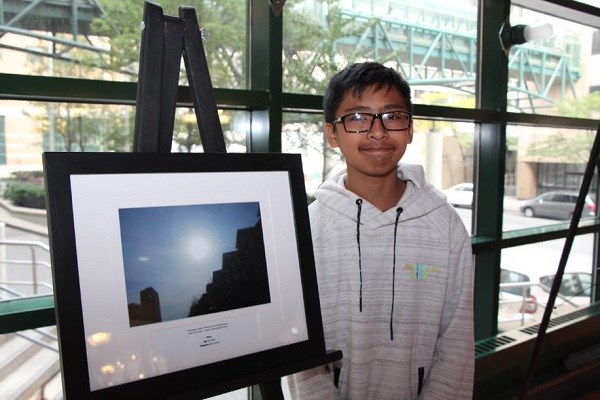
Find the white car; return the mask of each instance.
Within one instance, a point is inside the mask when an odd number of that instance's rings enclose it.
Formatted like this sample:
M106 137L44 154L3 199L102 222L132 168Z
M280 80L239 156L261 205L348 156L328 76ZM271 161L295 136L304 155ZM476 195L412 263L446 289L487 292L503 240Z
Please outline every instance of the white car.
M471 208L473 203L473 183L461 183L442 190L442 192L446 195L448 203L456 207L466 207Z

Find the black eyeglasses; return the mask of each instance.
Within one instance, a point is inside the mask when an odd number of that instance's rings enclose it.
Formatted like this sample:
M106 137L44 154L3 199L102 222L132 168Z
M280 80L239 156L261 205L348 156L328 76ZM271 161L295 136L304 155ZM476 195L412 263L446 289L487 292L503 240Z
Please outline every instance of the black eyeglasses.
M401 131L409 129L411 125L412 115L410 112L404 111L391 111L393 112L377 113L365 113L359 112L347 114L337 118L331 123L333 124L342 123L346 132L353 133L361 133L370 131L372 129L375 119L381 119L384 128L389 131Z

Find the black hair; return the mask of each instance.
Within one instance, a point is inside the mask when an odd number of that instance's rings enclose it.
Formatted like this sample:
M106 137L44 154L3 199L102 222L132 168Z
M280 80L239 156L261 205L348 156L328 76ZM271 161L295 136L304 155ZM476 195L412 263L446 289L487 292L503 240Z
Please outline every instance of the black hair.
M348 66L335 74L329 83L324 96L323 103L325 122L332 122L336 117L336 111L346 95L351 91L356 96L360 96L369 88L373 87L378 90L385 87L397 89L404 98L406 103L407 110L412 113L414 108L411 99L410 86L403 76L392 68L388 67L376 62L363 62L361 63L355 63Z

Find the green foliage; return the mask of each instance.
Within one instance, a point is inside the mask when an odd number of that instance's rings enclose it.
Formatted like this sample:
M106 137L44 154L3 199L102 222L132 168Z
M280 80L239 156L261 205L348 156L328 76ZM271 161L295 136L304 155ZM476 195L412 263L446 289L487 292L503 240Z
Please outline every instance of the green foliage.
M584 163L588 161L589 157L589 152L592 146L595 136L594 132L574 133L557 131L544 139L535 141L529 145L527 150L528 156L543 160L552 160L556 162L565 162ZM595 92L588 95L572 99L565 100L557 105L558 114L569 117L580 118L595 119L600 118L600 92Z
M24 207L41 209L45 209L45 197L44 188L36 185L18 184L14 183L8 187L4 194L4 198L10 200L14 205Z
M37 184L42 184L42 180L44 175L43 171L16 171L11 173L10 178L9 176L8 181L14 181L27 182Z
M595 135L593 132L579 133L569 135L559 131L550 135L544 140L537 140L529 145L527 151L528 156L537 158L541 160L560 162L586 163L589 158L590 151Z
M284 91L322 95L325 90L326 85L331 77L349 62L353 62L361 58L359 47L351 46L345 48L338 45L338 40L349 37L357 36L364 30L364 26L358 25L354 19L342 16L339 0L323 0L319 2L325 15L320 19L302 9L294 9L291 5L285 9L284 18L294 23L284 23L283 44Z
M3 194L4 198L11 201L14 205L24 207L43 209L45 209L45 194L43 182L43 171L17 171L12 173L10 177L4 181L7 185L7 187Z
M140 26L143 19L143 3L136 1L108 0L102 0L102 6L106 14L104 18L94 20L92 24L92 29L95 34L110 38L110 50L109 55L105 60L104 68L115 71L119 71L126 68L131 68L132 64L139 59L140 48L141 30Z
M580 118L596 119L600 118L600 92L595 92L588 95L572 99L568 99L558 104L557 107L558 114L564 116Z
M47 145L45 149L64 151L130 151L133 141L134 114L130 109L114 105L99 105L77 104L68 103L64 105L59 105L52 103L38 103L41 111L29 114L31 118L38 121L40 125L39 131L49 140L51 134L54 138L54 148L50 149Z
M186 7L194 8L205 39L203 43L205 49L213 86L228 87L244 87L246 76L245 72L246 24L246 5L244 1L234 0L207 1L197 0L190 0L184 3ZM141 26L144 8L142 2L136 1L110 0L102 0L102 6L106 14L103 18L95 20L92 25L95 34L107 37L110 44L110 55L106 60L105 68L114 71L128 70L132 72L137 72L139 57L142 31ZM178 16L181 2L177 0L163 0L159 2L166 16ZM186 82L185 74L181 74L182 81Z

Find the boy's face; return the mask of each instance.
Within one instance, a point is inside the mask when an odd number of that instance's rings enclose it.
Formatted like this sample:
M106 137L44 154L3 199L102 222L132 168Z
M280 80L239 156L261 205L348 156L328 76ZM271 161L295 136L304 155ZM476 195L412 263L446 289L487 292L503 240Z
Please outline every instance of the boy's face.
M396 174L397 164L404 154L408 144L412 142L413 133L412 120L410 126L407 130L395 131L389 131L384 128L381 119L374 119L371 131L359 133L347 132L341 122L334 124L326 123L325 128L329 144L333 147L339 147L345 158L349 175L376 177L382 177ZM336 111L336 118L355 112L368 113L381 113L393 111L408 111L404 97L395 89L385 87L378 90L369 87L360 97L356 97L351 90L347 93Z

